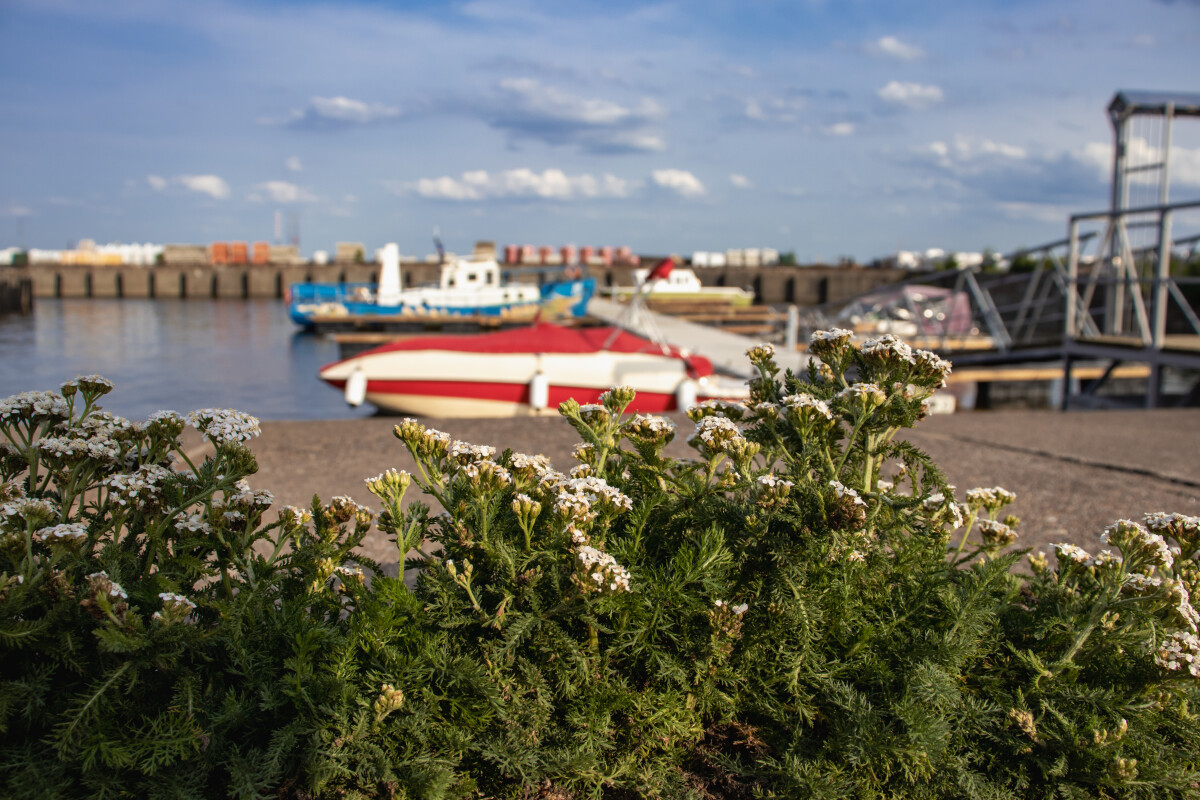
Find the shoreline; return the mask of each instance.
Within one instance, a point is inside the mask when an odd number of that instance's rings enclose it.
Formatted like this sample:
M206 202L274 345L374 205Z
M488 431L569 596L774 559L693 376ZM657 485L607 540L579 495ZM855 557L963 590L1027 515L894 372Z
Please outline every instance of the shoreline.
M1007 511L1022 519L1016 547L1048 550L1051 543L1065 541L1095 552L1102 548L1098 537L1106 526L1122 518L1140 520L1144 512L1165 511L1200 516L1200 409L1168 409L1072 412L1022 410L977 412L929 417L902 437L929 453L963 500L966 490L979 486L1002 486L1018 495ZM309 506L315 493L324 501L341 494L378 511L378 500L366 490L364 481L390 468L413 471L413 461L391 431L402 417L373 417L319 421L262 421L262 436L249 443L259 462L259 472L248 479L253 487L273 492L276 509L284 505ZM570 454L579 437L564 419L555 417L492 419L421 419L422 423L446 432L454 439L527 453L547 455L558 470L567 471L575 463ZM398 562L393 544L374 530L363 544L364 554L386 565ZM676 423L678 433L666 452L677 457L694 453L685 443L693 424L678 412L666 415ZM430 502L414 485L405 499ZM199 436L185 442L190 452L201 452Z

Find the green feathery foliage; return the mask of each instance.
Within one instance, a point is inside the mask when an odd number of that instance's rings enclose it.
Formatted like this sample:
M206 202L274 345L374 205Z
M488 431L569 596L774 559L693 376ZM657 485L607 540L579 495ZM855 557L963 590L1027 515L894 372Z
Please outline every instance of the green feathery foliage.
M0 402L0 785L16 797L198 797L607 798L907 797L912 798L1148 798L1200 796L1200 725L1192 711L1200 694L1200 618L1189 600L1200 584L1200 519L1161 512L1110 526L1099 556L1059 544L1055 566L1039 553L1017 572L1016 518L1001 515L1014 496L1000 488L973 489L960 501L924 452L894 437L923 418L925 399L944 382L950 364L887 335L856 347L845 330L815 334L806 375L780 374L766 345L748 353L758 372L746 403L708 402L691 410L693 459L666 456L676 425L661 416L627 414L633 391L617 386L597 404L564 403L559 411L581 436L573 469L560 473L543 457L470 445L409 419L394 429L417 463L416 475L390 470L366 482L381 504L377 516L344 496L264 517L274 500L244 483L257 467L245 442L258 433L255 419L213 408L189 416L215 447L212 457L193 465L179 446L184 417L165 411L138 425L100 411L96 401L112 387L96 375L69 382L60 393L25 393ZM356 550L373 523L395 541L402 575L393 579ZM444 512L405 497L413 483Z

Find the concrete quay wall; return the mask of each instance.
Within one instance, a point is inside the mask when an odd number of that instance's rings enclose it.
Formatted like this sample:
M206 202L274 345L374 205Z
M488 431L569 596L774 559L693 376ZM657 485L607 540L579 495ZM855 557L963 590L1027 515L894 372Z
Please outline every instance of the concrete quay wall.
M332 282L371 283L378 281L379 265L368 264L216 266L161 265L153 267L106 267L38 265L22 268L31 279L34 298L62 298L283 299L291 284ZM697 269L697 274L704 285L740 287L755 291L756 303L810 306L842 300L907 277L909 273L899 270L844 267L769 267L733 267ZM405 286L436 282L440 271L437 264L411 263L400 265ZM632 285L632 267L618 265L606 270L591 270L601 288ZM547 273L517 274L519 281L533 283L549 279Z

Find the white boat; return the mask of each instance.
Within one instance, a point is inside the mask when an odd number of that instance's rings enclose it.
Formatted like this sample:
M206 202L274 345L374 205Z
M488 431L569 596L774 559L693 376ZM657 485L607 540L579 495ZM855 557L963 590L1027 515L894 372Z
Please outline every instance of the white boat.
M675 266L666 259L652 270L644 269L634 270L632 274L635 286L631 287L614 287L611 291L615 299L626 300L640 293L648 300L669 300L726 303L739 306L752 305L755 293L736 287L704 287L693 269Z
M427 336L393 342L322 367L319 378L344 391L347 401L355 406L365 401L387 411L430 417L509 417L554 413L560 403L572 397L581 404L598 402L600 395L614 386L629 385L637 392L631 412L660 412L686 408L708 399L742 400L749 396L745 382L716 375L709 359L638 336L618 327L571 328L542 322L522 328L469 336Z
M488 317L525 322L535 318L559 315L582 316L595 289L595 279L579 277L547 283L541 286L503 281L500 266L494 258L478 253L471 259L453 259L441 265L439 282L436 286L403 287L401 277L398 246L391 242L382 250L382 268L379 284L294 284L289 291L289 314L298 325L314 327L321 323L345 320L376 321L384 317L423 320L431 318Z

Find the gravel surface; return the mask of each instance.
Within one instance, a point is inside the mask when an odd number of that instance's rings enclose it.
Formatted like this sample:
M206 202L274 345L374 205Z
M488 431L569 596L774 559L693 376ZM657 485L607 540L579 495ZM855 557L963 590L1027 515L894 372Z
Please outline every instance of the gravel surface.
M1064 413L1053 411L986 411L931 417L905 437L931 455L961 494L976 486L1001 486L1018 494L1010 511L1022 519L1019 546L1045 550L1051 542L1068 541L1095 551L1102 528L1119 518L1139 518L1145 512L1162 510L1200 516L1200 408L1145 411L1105 411ZM251 485L273 491L278 504L308 506L315 493L325 500L343 494L375 509L379 506L363 482L389 468L414 469L403 445L391 434L397 417L373 418L314 422L263 422L261 438L251 443L261 468ZM555 418L423 420L462 441L547 455L564 472L574 463L570 454L579 437L565 421ZM395 548L380 534L372 533L364 545L367 555L382 562L396 562ZM682 415L674 414L680 432L668 452L682 457L693 453L684 443L692 424Z

